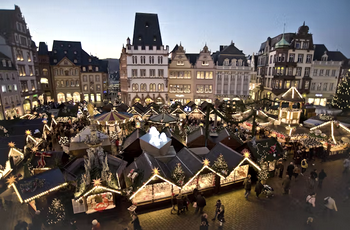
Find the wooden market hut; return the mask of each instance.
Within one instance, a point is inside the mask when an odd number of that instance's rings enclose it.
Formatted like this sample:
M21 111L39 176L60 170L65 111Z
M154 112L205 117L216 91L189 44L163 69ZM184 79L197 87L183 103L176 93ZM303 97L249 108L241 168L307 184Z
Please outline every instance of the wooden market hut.
M124 176L127 192L130 197L129 199L134 203L141 205L149 204L157 201L158 202L164 200L169 199L173 193L178 194L180 187L171 182L171 173L165 163L161 161L156 159L151 155L145 152L143 152L139 157L124 170Z
M69 155L63 152L57 151L52 152L52 151L45 152L41 151L37 151L34 155L31 161L31 164L33 167L34 174L36 174L44 172L48 170L49 169L51 169L65 165L69 160Z
M137 128L139 129L135 129L129 136L127 136L123 142L122 149L122 153L123 159L129 163L130 163L135 159L133 158L139 157L142 153L142 151L139 138L146 134L146 132L141 129Z
M204 128L200 126L199 128L191 133L187 136L187 147L189 148L206 147L210 149L214 147L215 143L212 138L208 137L207 143L207 147L206 144L205 130Z
M18 138L14 137L1 137L0 140L0 179L4 179L5 178L14 170L16 166L20 164L24 158L24 154L19 148L15 147L15 145L14 141L17 141L19 147L23 148L25 144L25 138L23 137Z
M129 106L123 103L119 104L117 107L116 105L116 110L119 112L128 112L129 108Z
M181 136L178 135L171 131L169 127L167 127L161 132L164 132L167 136L169 138L172 140L172 145L177 153L178 152L182 149L182 148L186 146L186 143Z
M149 118L149 122L151 123L164 125L165 124L169 124L176 123L178 119L175 117L169 114L163 113L155 115L154 115Z
M204 119L205 115L205 114L202 110L198 108L198 106L195 107L197 108L195 108L187 114L189 115L187 116L197 119Z
M170 114L174 116L179 118L180 119L185 119L187 115L187 114L180 106L179 104L175 109L170 112Z
M216 143L214 144L221 143L225 145L234 150L240 147L243 143L241 139L235 134L230 132L225 128L218 132L218 136L216 137L211 137L211 139Z

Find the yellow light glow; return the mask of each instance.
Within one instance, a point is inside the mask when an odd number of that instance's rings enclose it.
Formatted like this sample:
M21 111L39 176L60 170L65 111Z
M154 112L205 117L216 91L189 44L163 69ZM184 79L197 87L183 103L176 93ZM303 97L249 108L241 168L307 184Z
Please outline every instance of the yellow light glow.
M206 157L203 162L204 166L208 166L210 163L210 162Z
M327 121L329 122L326 122L318 126L311 128L310 129L310 130L314 130L324 126L325 125L329 124L330 122L331 124L331 121Z
M69 184L66 182L53 188L41 193L37 195L32 197L25 200L24 199L24 203L28 203L30 201L38 198L49 193L50 192L60 189L60 188L65 186Z
M30 130L26 130L25 133L27 135L31 135L31 131Z
M248 158L250 157L250 153L249 152L245 152L244 155L247 159Z
M121 194L121 192L117 190L111 189L104 186L99 186L101 185L97 186L96 186L91 189L78 199L75 201L77 202L82 199L82 198L87 196L92 192L97 189L102 189L112 192L116 193Z
M23 203L23 201L15 185L14 184L10 185L13 187L18 198L21 203Z
M335 122L331 121L331 135L333 140L336 145L337 143L334 137L334 129L333 125L334 127L334 123Z
M158 168L154 168L153 170L153 174L158 175L159 173L159 172Z
M15 147L15 143L14 142L10 142L9 141L8 146L11 148Z

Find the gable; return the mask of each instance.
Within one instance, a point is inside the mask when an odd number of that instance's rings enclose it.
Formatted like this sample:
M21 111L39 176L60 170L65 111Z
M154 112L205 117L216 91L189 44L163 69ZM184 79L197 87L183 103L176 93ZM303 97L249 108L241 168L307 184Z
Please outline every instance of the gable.
M65 57L60 61L58 62L57 66L74 66L76 65L72 62L66 57Z

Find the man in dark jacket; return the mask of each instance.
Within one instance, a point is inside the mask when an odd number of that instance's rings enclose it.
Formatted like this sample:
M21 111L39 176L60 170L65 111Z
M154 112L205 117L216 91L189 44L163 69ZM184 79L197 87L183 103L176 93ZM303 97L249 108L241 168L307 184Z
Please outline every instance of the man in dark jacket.
M177 203L177 209L178 207L177 214L177 215L181 215L180 214L183 210L184 206L183 203L183 199L181 195L178 195L176 199Z
M245 198L248 199L249 193L250 195L251 187L251 176L249 173L246 179L245 179L243 183L245 191Z
M327 176L327 175L324 171L324 169L322 169L318 176L319 184L318 182L318 187L321 188L322 188L323 181Z
M294 169L294 163L292 162L291 161L287 168L287 173L289 176L290 181L292 178L293 173Z
M291 181L290 180L289 175L286 175L286 178L283 180L282 185L284 190L283 194L289 194L290 185Z
M264 186L263 188L263 185L260 180L258 180L255 186L256 197L259 199L259 196L263 190Z
M204 197L203 198L202 194L199 194L197 197L197 205L195 213L197 213L199 209L199 213L201 214L203 213L203 209L206 205L206 201Z

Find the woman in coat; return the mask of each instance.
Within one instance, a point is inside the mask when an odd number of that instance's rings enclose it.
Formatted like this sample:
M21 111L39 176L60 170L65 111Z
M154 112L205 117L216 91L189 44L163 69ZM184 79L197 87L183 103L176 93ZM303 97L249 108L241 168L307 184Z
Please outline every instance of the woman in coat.
M209 225L208 221L207 217L208 219L208 215L205 213L204 213L201 218L201 221L200 230L207 230L209 229Z
M133 214L132 217L132 222L134 229L135 230L142 230L141 225L140 227L140 222L138 216L135 214Z
M259 200L259 196L262 192L264 187L263 186L263 185L260 180L258 180L255 186L255 190L256 196Z
M225 222L224 218L224 214L225 210L224 205L221 205L220 208L218 215L218 219L220 222L220 226L222 226L223 222Z

